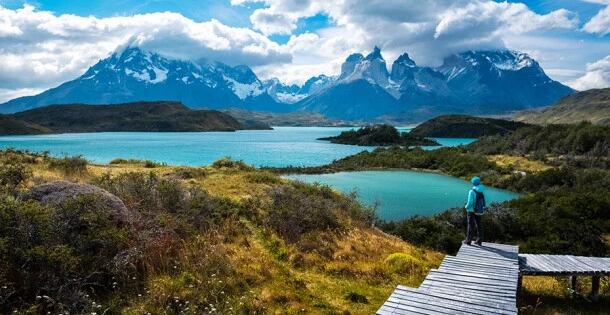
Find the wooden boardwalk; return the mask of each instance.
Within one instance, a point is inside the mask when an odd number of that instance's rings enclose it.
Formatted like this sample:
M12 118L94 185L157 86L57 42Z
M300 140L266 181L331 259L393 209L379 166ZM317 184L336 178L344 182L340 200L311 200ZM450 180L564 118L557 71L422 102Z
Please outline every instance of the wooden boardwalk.
M591 298L596 299L599 291L600 277L610 275L610 258L563 255L547 255L519 254L517 246L489 243L483 243L483 246L472 246L462 245L456 256L446 256L438 269L432 269L419 288L412 288L399 285L377 312L378 315L402 314L517 314L517 296L522 275L565 275L570 276L572 288L575 292L577 276L592 276Z
M519 259L522 274L527 275L610 275L610 258L563 255L548 255L520 254Z
M483 243L482 247L462 245L456 256L446 256L438 269L432 269L419 288L411 288L399 285L388 299L377 312L378 315L401 314L517 314L516 302L519 276L519 258L517 246L489 243Z

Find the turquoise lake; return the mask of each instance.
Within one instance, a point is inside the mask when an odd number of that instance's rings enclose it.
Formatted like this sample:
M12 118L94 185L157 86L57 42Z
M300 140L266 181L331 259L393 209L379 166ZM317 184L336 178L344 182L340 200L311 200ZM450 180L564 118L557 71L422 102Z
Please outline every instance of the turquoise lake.
M329 163L334 160L373 148L335 144L315 139L336 135L345 130L349 130L354 128L314 127L274 127L274 130L260 130L229 132L188 132L172 133L124 132L90 133L24 136L0 136L0 148L25 149L38 152L47 151L53 156L72 155L81 155L92 162L106 163L116 158L130 158L164 162L171 165L187 165L194 166L207 165L223 157L228 156L256 166L315 166ZM442 145L451 146L470 143L473 139L438 139Z
M349 155L375 148L335 144L315 139L336 135L345 130L354 129L347 127L275 127L273 130L222 132L164 133L131 132L93 133L23 136L0 136L0 148L14 148L40 152L49 151L52 156L81 155L94 163L106 163L116 158L146 159L173 165L188 165L193 166L208 165L221 158L227 156L258 166L313 166L326 164ZM362 202L369 203L378 200L380 204L378 212L383 219L399 219L417 214L430 215L450 207L459 206L463 203L469 186L466 182L456 178L429 173L392 171L388 172L362 172L296 176L299 180L324 183L344 192L358 191ZM438 142L444 146L454 146L471 143L474 139L450 138L438 138ZM492 189L488 198L498 201L514 198L516 194ZM400 131L409 131L406 127ZM432 150L437 147L425 147Z
M454 177L426 172L404 171L363 171L359 172L342 172L330 174L308 175L289 175L284 177L310 183L318 183L325 184L347 193L355 191L362 202L371 205L376 202L378 203L377 213L382 219L389 220L403 219L415 215L432 215L453 207L463 207L466 202L468 191L471 187L470 183ZM485 194L487 203L498 202L514 199L519 195L509 191L486 187Z

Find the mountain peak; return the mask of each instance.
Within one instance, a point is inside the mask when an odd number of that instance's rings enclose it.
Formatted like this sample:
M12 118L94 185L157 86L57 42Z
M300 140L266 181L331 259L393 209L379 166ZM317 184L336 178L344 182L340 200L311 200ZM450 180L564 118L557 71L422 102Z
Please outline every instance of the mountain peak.
M398 64L410 67L415 67L416 65L416 63L409 57L408 53L404 53L398 57L394 62L394 64Z
M346 58L346 62L356 62L360 61L364 59L364 56L362 54L358 53L353 53Z
M381 49L377 46L375 46L372 52L367 55L365 59L366 60L372 60L377 59L384 60L381 54Z

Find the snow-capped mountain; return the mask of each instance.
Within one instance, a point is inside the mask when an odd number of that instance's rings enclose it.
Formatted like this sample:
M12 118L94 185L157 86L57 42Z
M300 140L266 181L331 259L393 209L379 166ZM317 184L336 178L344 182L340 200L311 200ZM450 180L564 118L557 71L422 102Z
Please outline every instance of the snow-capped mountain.
M418 120L445 113L493 114L504 113L516 110L549 105L563 96L572 93L572 89L549 78L537 62L525 53L507 50L471 51L447 57L442 65L436 68L418 66L405 52L392 65L391 71L387 71L386 64L379 48L375 47L373 51L365 57L361 54L351 54L341 66L341 74L317 93L313 93L295 105L302 110L319 112L333 118L350 119L370 119L385 114L405 116Z
M232 67L219 62L202 60L196 62L166 58L158 54L142 50L136 47L130 47L115 53L91 67L80 77L37 95L15 99L0 106L1 112L14 112L54 104L80 103L93 104L109 104L136 101L153 101L160 100L179 101L192 108L209 108L216 109L232 107L253 110L276 111L288 111L289 107L273 99L267 92L267 88L247 66L238 66Z
M190 107L219 109L232 108L272 112L305 111L321 113L330 118L347 119L374 119L381 116L399 117L405 120L418 121L445 113L495 114L548 105L574 91L549 78L537 62L525 53L507 50L470 51L446 57L442 65L435 68L418 66L406 52L392 63L390 72L378 46L365 56L359 53L349 55L341 67L341 73L336 76L321 75L310 78L301 86L284 84L277 79L261 81L248 66L230 66L217 61L191 61L172 59L134 47L129 47L100 61L78 78L34 96L19 98L0 105L0 112L14 112L54 104L78 103L101 104L164 100L179 101Z

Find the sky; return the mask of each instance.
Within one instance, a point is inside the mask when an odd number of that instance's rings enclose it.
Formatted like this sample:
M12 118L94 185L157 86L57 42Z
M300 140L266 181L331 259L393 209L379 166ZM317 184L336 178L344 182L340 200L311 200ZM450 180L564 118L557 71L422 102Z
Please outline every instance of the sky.
M446 56L468 50L505 48L526 52L538 61L550 77L578 90L610 86L610 0L532 0L510 1L475 0L144 0L70 0L0 0L0 103L18 96L35 94L80 76L89 67L122 47L133 44L175 58L196 60L202 58L233 64L250 65L261 79L276 77L285 83L302 83L312 76L321 74L336 75L346 57L353 52L368 53L377 44L389 66L401 54L407 52L418 65L438 66Z

